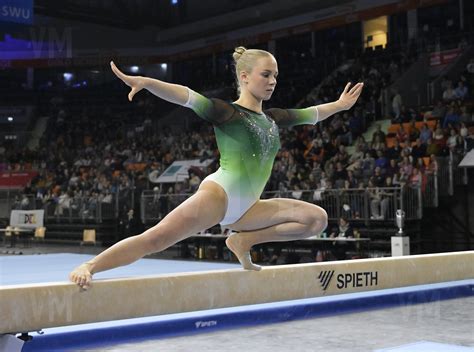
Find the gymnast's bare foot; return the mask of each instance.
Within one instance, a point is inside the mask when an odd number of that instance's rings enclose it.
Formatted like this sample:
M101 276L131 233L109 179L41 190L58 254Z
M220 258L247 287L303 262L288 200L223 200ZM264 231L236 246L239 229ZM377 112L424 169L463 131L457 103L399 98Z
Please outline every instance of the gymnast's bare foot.
M74 283L75 283L83 289L86 290L90 287L92 279L91 267L89 263L83 263L72 271L69 275L69 279Z
M252 263L250 252L250 246L246 245L239 234L235 233L230 235L226 240L226 244L229 249L235 254L239 261L242 265L244 269L249 270L259 271L262 269L261 266Z

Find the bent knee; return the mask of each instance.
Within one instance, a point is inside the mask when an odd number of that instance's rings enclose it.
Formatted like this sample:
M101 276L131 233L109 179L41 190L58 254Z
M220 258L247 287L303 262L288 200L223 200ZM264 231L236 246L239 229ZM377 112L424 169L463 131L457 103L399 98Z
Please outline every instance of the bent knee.
M325 230L328 225L328 215L326 211L322 208L318 206L311 218L307 223L306 229L304 233L305 237L310 237L318 235Z

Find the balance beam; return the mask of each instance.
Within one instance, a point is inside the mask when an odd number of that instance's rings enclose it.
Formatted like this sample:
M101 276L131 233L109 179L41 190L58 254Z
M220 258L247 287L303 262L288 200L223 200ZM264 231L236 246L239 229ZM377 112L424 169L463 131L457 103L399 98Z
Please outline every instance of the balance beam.
M247 271L240 269L224 270L116 279L96 280L88 291L83 291L74 284L65 282L6 286L0 287L0 334L38 331L45 328L185 312L324 296L468 279L474 278L474 251L387 258L368 259L265 267L259 272Z

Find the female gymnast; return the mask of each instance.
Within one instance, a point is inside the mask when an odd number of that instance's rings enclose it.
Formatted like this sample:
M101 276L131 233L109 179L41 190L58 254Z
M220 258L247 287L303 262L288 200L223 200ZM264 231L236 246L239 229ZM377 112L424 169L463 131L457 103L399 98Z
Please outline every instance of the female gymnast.
M244 269L259 271L261 267L252 263L250 255L251 247L259 243L302 239L321 233L327 226L327 213L319 206L298 200L279 198L264 200L259 199L270 176L275 156L280 147L279 128L305 124L315 124L340 111L347 110L354 105L362 91L363 83L357 83L352 88L349 82L337 101L301 109L274 109L262 110L262 102L269 100L276 86L278 73L277 61L271 53L261 50L239 47L234 50L235 72L240 94L236 102L230 103L217 99L209 99L187 87L146 77L125 75L111 62L112 71L131 89L128 98L131 102L135 94L144 89L165 100L191 109L201 118L213 124L220 156L220 168L202 181L196 193L182 203L156 225L141 234L120 241L91 260L80 265L70 273L69 279L84 289L90 288L93 274L129 264L149 254L161 251L190 236L218 224L236 232L227 238L226 245L237 257Z

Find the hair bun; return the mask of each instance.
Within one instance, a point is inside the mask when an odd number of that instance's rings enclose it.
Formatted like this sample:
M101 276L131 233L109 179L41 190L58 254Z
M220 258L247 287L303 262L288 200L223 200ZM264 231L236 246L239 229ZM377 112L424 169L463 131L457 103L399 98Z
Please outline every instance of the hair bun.
M233 57L235 62L237 62L239 59L247 49L245 47L241 46L238 47L234 49Z

